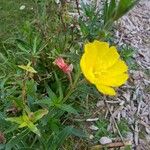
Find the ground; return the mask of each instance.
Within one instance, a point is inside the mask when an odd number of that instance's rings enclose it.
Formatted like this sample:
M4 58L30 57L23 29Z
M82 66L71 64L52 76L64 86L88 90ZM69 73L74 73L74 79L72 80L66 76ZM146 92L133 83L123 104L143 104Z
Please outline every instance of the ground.
M131 11L119 21L119 28L117 32L117 35L119 40L119 44L126 43L127 43L133 47L136 51L134 58L139 66L137 70L135 71L131 70L130 72L133 79L132 83L134 84L132 85L127 85L134 89L133 92L129 92L129 91L122 96L124 96L126 100L125 105L125 114L132 120L131 123L133 127L132 130L135 144L139 146L140 148L138 149L150 149L148 145L148 141L150 141L150 81L150 28L150 18L149 20L150 12L150 1L148 0L143 0ZM145 137L147 142L147 146L143 147L144 142L141 138L143 133Z

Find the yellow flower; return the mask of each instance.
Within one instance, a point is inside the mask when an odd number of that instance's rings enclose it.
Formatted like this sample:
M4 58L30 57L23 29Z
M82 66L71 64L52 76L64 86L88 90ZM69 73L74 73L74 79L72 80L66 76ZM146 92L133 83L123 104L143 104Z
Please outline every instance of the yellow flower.
M97 87L98 90L104 94L109 95L116 95L114 88L118 87L125 83L128 78L128 76L127 72L128 68L124 61L122 60L121 60L116 48L113 46L109 47L109 44L105 42L101 42L96 40L94 42L85 44L84 50L84 54L83 54L81 59L80 62L81 69L84 75L87 79L88 80Z

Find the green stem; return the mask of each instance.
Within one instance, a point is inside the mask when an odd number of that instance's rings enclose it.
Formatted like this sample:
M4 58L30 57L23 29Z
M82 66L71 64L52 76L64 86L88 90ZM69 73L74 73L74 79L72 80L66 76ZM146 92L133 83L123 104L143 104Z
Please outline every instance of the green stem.
M74 91L76 86L81 74L81 72L79 71L72 85L71 86L71 87L68 92L66 96L64 97L63 102L65 102L70 96Z

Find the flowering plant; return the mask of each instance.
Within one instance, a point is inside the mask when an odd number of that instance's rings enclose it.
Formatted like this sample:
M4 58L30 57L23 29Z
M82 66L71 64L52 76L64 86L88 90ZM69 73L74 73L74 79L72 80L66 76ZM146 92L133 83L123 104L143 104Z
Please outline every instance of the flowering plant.
M96 40L94 42L85 44L84 51L84 53L81 59L80 63L82 71L85 76L92 84L96 85L97 89L104 94L111 95L116 95L114 88L119 86L125 83L128 78L127 70L128 68L124 61L121 60L116 48L113 46L109 47L109 44L105 42L100 42Z

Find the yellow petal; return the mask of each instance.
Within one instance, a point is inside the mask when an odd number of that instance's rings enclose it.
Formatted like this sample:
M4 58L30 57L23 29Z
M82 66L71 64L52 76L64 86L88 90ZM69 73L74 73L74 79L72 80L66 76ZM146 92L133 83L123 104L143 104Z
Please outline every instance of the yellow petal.
M97 57L98 52L99 54L98 49L96 49L94 44L92 43L88 43L84 45L86 46L84 48L85 52L84 54L85 56L85 60L83 61L85 61L87 66L94 66L95 65L95 61L94 61Z
M121 74L125 72L127 72L128 68L128 67L125 63L124 61L120 60L118 60L114 65L109 68L108 69L108 74L109 74L113 76Z
M117 62L120 56L119 55L116 48L113 46L111 47L110 47L108 52L101 58L101 66L105 69L106 69L114 65L115 63L116 62Z
M88 80L92 83L94 83L95 78L94 77L92 73L92 69L91 65L89 66L88 66L86 61L85 58L86 60L85 56L86 57L84 53L80 61L80 63L81 69L83 73L87 79Z
M128 78L128 74L124 73L121 74L116 76L112 76L108 75L102 76L98 79L97 78L97 83L100 84L107 86L118 87L125 83L126 82Z
M97 89L102 93L108 95L115 96L116 94L115 90L113 88L106 86L98 84L97 86L96 84Z
M98 52L98 56L99 56L103 57L107 52L108 54L109 48L109 44L106 42L102 42L95 40L93 43L94 47L95 45L95 50L96 48Z
M93 66L98 62L98 58L100 61L101 59L109 50L109 44L105 42L101 42L96 40L94 42L85 44L84 48L85 54L84 52L85 56L86 59L85 60L88 66L91 65L89 66Z

